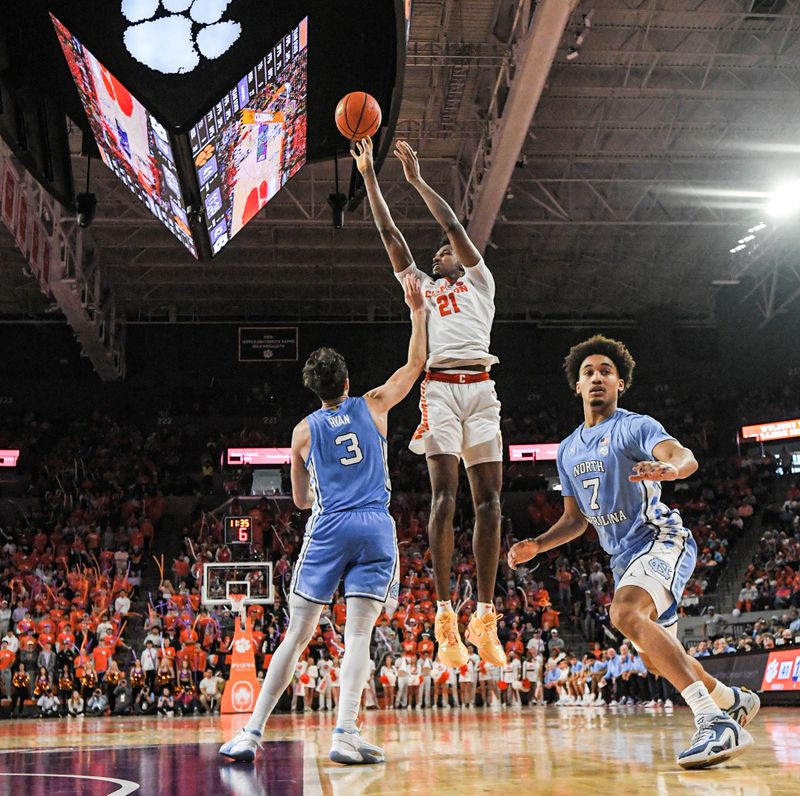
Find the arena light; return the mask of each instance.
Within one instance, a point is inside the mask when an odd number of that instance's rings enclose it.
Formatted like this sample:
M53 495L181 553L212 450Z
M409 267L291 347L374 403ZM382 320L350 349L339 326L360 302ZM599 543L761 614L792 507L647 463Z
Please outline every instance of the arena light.
M766 206L766 212L770 215L777 218L785 218L792 215L800 211L800 180L796 180L779 186L772 192L770 200Z

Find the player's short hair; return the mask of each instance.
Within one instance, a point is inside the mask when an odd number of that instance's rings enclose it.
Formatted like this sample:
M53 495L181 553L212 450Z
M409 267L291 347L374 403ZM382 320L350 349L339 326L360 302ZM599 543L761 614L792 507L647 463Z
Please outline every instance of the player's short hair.
M587 357L594 355L607 356L614 364L620 377L625 384L625 390L630 389L635 362L630 352L623 343L598 334L572 347L564 361L564 368L570 389L574 389L579 379L580 366Z
M344 392L345 382L348 378L348 371L344 358L332 348L322 347L311 353L306 361L302 371L303 385L312 391L322 400L332 400L341 396Z

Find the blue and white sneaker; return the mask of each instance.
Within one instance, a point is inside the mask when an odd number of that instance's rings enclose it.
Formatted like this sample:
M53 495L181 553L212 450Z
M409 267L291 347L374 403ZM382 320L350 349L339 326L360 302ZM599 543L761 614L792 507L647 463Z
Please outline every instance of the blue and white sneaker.
M230 758L236 761L250 763L255 760L257 749L262 748L262 736L260 732L256 731L249 731L245 728L241 728L243 729L232 739L221 746L219 750L219 754Z
M349 732L336 727L333 735L329 758L334 762L349 765L380 763L385 762L385 755L383 749L377 746L370 744L363 739L358 731Z
M689 748L679 754L677 758L677 764L686 769L701 769L720 764L738 756L753 744L753 737L729 716L725 715L707 717L701 716L696 719L697 730L693 737Z
M761 706L760 699L757 694L746 688L742 687L731 687L737 699L733 706L725 710L740 726L744 727L751 722L758 712Z

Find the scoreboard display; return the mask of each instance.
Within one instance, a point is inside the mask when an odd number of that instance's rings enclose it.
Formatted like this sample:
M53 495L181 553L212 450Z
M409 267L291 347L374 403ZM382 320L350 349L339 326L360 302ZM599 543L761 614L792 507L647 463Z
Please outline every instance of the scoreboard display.
M252 518L249 516L224 516L224 538L226 544L244 544L248 545L252 543Z

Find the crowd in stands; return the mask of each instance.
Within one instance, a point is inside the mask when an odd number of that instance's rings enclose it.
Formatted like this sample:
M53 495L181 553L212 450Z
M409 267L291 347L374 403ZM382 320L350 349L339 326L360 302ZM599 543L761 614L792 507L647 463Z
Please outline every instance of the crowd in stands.
M29 414L0 423L0 443L23 448L29 466L31 507L0 530L0 690L16 713L27 701L29 714L191 713L219 708L235 620L230 611L205 609L199 604L203 562L230 561L219 518L198 508L184 530L183 548L173 562L154 564L150 552L167 493L212 491L221 451L228 445L282 445L287 408L270 406L281 422L221 433L205 443L193 430L166 425L149 434L100 412L60 428ZM400 604L393 616L383 616L374 636L374 669L364 695L366 705L419 709L482 705L666 702L673 696L668 684L647 671L638 655L611 626L608 611L614 588L607 561L591 528L581 539L512 572L501 555L495 603L502 617L497 630L510 658L505 670L481 664L473 654L465 671L445 671L435 659L433 632L435 601L427 543L428 479L424 460L406 450L414 419L411 411L390 428L390 462L402 576ZM687 403L660 389L655 415L699 456L699 475L664 492L670 506L679 508L699 547L698 566L680 606L686 614L699 610L701 596L713 590L737 540L769 500L776 473L773 461L710 457L715 417L705 397ZM800 487L793 485L784 504L765 516L765 531L739 598L740 611L762 608L792 611L771 623L709 638L692 653L701 655L778 646L798 634L796 610L800 601ZM305 518L287 502L265 498L247 510L254 519L254 554L273 560L277 595L274 607L250 606L261 673L266 668L287 624L285 605L291 568L302 544ZM326 709L335 707L346 606L337 597L298 666L287 706ZM503 550L517 539L544 531L561 515L561 500L528 465L506 464L506 488L530 493L524 522L503 519ZM549 409L534 396L530 409L511 408L503 417L504 438L509 443L559 440L578 423L573 411ZM456 540L451 587L463 631L475 606L469 491L463 483L456 513ZM213 384L188 407L177 397L168 412L253 411L273 394L267 383L215 404ZM208 482L190 482L184 449L188 443L204 445ZM125 624L136 611L145 615L146 639L131 649ZM140 590L142 575L161 569L152 601ZM228 513L246 513L234 503ZM583 638L564 642L564 633Z
M779 616L775 614L769 618L760 618L751 623L731 623L724 619L712 605L709 609L703 624L703 638L695 644L691 644L688 648L689 654L699 658L718 655L776 649L784 646L800 644L800 612L796 607Z
M764 525L758 547L744 575L736 606L736 611L745 612L775 609L800 608L800 483L794 481L788 489L785 500L779 505L770 506L764 513Z

